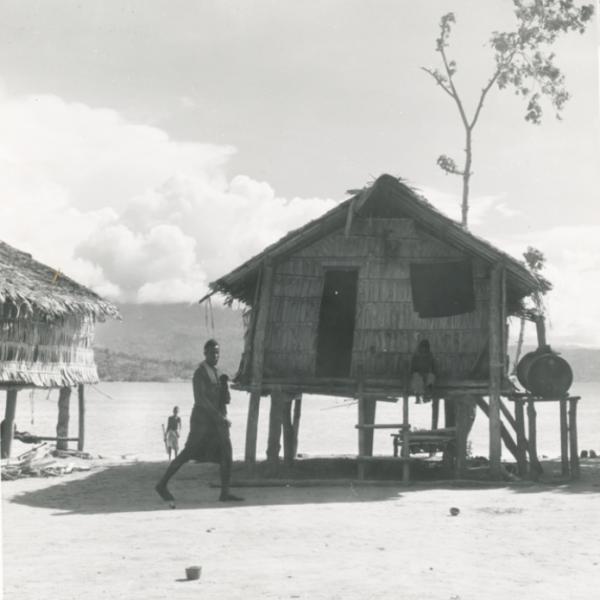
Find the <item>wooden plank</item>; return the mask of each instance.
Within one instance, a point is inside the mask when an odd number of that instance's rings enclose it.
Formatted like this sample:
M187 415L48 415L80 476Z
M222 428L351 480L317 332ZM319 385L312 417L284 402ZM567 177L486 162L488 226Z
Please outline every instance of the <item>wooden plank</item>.
M358 425L364 427L358 427L358 455L361 456L366 454L366 441L364 424L367 424L365 410L365 406L363 394L364 384L362 365L358 365L357 369L359 377L356 392L358 415L357 414ZM358 465L358 479L361 480L365 478L365 465L359 462Z
M407 462L420 460L416 458L412 458L407 459L403 457L393 456L378 456L366 455L364 456L357 456L357 461L368 462L401 462L405 463Z
M561 399L559 404L560 418L560 432L561 454L561 474L566 477L569 476L570 471L569 464L569 430L567 416L567 399Z
M456 445L455 468L455 477L459 479L463 477L466 470L467 446L468 435L472 423L470 419L472 413L468 396L455 397L456 413Z
M402 438L402 452L401 456L404 460L403 469L403 481L407 483L410 479L410 467L409 463L410 457L410 433L409 410L409 398L408 393L405 393L403 397L403 415Z
M278 463L281 447L281 439L283 422L284 418L283 414L284 408L284 399L280 388L271 390L271 399L269 419L269 427L267 449L266 453L268 462Z
M295 398L294 403L292 420L293 432L293 454L294 458L297 454L299 435L299 430L301 418L302 400L302 394L294 394Z
M16 410L17 390L12 389L6 391L6 401L4 421L2 425L1 452L1 458L9 458L14 434L14 422Z
M292 464L297 454L298 436L301 406L301 398L296 394L285 393L283 405L283 434L284 462L288 465ZM293 416L292 413L292 406L293 408Z
M432 415L431 426L432 430L438 429L439 421L439 402L440 402L439 398L434 398L432 401Z
M78 433L77 448L80 452L84 450L85 436L85 404L84 385L80 384L78 387Z
M515 426L517 441L517 449L518 457L517 455L518 474L522 477L526 476L527 472L527 442L525 434L524 409L523 402L515 402Z
M513 428L516 433L516 422L515 418L512 414L508 409L502 400L501 398L499 404L501 412L509 423Z
M366 423L364 424L375 424L376 406L377 400L369 398L363 398L364 406L364 416ZM365 428L365 455L372 455L373 451L374 429L373 427L369 428Z
M530 470L530 475L531 479L536 480L543 471L537 455L537 435L536 414L535 405L533 400L529 400L527 407L529 442Z
M247 421L245 448L245 461L253 464L256 460L257 433L261 393L262 389L263 372L265 341L271 295L273 278L273 267L270 261L264 261L259 302L252 310L257 310L255 331L253 336L251 353L252 365L252 390L250 396Z
M376 424L366 423L361 423L359 417L359 424L355 425L355 428L360 430L361 429L402 429L405 425L402 423Z
M571 479L577 480L580 476L580 468L578 452L577 412L577 399L574 398L569 400L569 432L570 454L570 459Z
M501 305L501 289L502 267L499 263L492 268L490 279L489 303L490 371L489 394L490 401L489 414L489 445L490 473L493 479L499 480L502 476L501 463L502 442L501 437L500 402L500 386L503 361L501 344L502 340Z
M56 428L57 438L69 438L69 413L70 405L71 387L61 387L59 391L58 406L58 419ZM55 447L59 450L64 450L68 449L68 442L64 439L59 439Z
M449 443L455 441L455 436L423 436L419 435L418 437L411 433L410 438L409 444L413 446L418 446L427 443L438 443L442 444ZM389 434L393 437L401 440L403 434L398 433L396 434Z
M500 434L501 440L512 455L518 462L518 453L517 444L512 437L509 431L507 430L502 421L500 421ZM485 414L489 417L490 411L490 407L482 397L477 397L477 405L482 409Z

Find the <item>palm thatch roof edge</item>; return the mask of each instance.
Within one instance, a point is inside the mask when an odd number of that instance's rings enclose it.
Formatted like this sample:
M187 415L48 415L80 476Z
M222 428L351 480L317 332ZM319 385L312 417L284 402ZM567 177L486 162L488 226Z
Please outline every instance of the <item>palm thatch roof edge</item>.
M56 270L33 259L31 255L15 248L0 240L0 303L11 302L21 310L31 313L35 309L50 317L55 317L67 314L77 313L92 314L98 318L110 317L120 319L120 315L117 307L88 288L78 283Z

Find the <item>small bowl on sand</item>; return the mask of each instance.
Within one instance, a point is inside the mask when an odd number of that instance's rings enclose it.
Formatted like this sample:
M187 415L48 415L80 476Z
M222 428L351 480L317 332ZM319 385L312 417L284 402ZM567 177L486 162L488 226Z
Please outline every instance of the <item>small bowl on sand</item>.
M200 577L201 571L201 567L199 566L190 566L185 569L186 577L189 580L198 580Z

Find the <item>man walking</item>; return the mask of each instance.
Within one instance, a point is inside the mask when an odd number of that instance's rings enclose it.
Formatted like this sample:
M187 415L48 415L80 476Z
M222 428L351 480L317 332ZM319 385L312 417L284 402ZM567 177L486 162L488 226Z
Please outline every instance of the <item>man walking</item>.
M190 431L185 445L182 451L170 464L155 488L161 498L169 503L175 509L175 500L167 487L168 482L181 466L190 460L219 463L220 467L221 491L219 500L224 502L244 500L229 492L232 462L232 450L229 428L231 424L227 417L227 404L229 400L229 393L226 376L221 375L216 366L219 360L220 350L218 342L211 338L204 345L205 359L196 370L193 377L194 404L190 420Z

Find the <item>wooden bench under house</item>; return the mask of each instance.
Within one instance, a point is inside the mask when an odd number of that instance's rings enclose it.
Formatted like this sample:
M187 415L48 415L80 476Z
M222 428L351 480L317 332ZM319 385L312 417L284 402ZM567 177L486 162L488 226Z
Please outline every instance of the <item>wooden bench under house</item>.
M261 396L271 395L268 459L278 460L282 428L286 460L295 458L302 394L330 395L357 399L358 465L362 476L369 461L390 460L404 462L404 478L409 478L410 446L428 444L451 446L457 476L465 469L467 438L475 406L483 407L489 419L490 470L493 476L500 478L502 442L511 437L501 419L502 397L514 390L507 377L507 317L524 314L522 301L539 290L539 283L521 263L440 213L412 188L396 177L382 175L373 183L317 219L293 231L211 285L211 292L224 294L228 302L239 301L248 308L243 359L234 385L250 394L245 451L246 461L256 461L257 426ZM437 365L431 430L420 432L411 429L409 405L410 360L420 340L428 340ZM373 431L387 427L396 437L398 456L373 457ZM396 423L376 423L377 402L402 399L402 410ZM438 427L439 400L445 400L445 427Z

